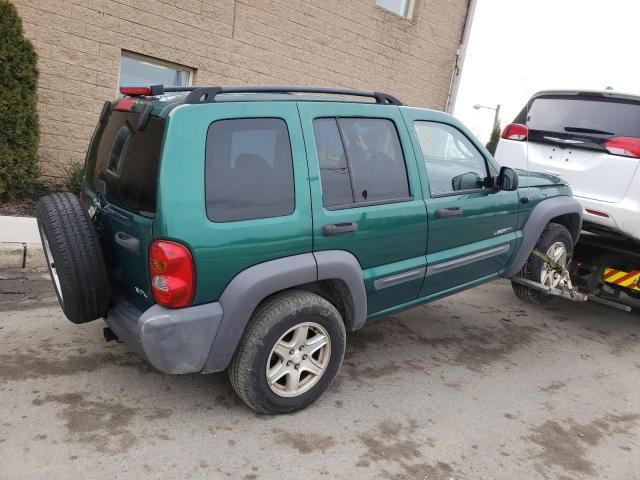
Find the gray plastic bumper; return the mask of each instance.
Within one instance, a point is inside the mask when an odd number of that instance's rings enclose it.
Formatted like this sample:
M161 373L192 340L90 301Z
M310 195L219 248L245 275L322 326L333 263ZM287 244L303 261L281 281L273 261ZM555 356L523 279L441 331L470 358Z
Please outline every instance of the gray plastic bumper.
M193 373L202 371L221 322L223 311L219 302L179 309L168 309L156 304L143 313L124 300L118 299L108 314L106 322L116 335L134 351L145 359L160 371L171 374Z

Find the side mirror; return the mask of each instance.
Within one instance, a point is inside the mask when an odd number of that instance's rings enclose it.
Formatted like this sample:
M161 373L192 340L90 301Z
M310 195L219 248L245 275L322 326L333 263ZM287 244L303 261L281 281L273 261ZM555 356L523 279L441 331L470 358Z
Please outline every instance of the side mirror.
M452 187L453 191L458 191L473 190L482 188L484 183L482 178L478 174L474 172L468 172L452 178Z
M500 170L497 181L497 186L498 190L513 191L517 190L518 186L518 174L514 169L504 166Z

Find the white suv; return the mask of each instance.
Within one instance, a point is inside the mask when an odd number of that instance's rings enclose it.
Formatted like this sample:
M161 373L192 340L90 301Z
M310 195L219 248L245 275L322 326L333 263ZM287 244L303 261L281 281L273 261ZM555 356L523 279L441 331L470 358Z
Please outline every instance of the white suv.
M534 95L512 123L504 129L496 151L495 157L500 164L520 169L544 172L559 176L569 183L577 200L581 202L584 209L584 229L596 233L619 236L640 240L640 109L640 97L606 91L543 91Z

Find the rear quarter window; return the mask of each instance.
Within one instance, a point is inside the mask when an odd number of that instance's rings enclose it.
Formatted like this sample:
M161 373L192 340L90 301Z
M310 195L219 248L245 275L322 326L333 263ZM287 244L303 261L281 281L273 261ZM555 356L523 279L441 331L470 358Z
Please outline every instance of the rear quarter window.
M289 135L286 123L282 118L251 118L220 120L211 124L207 133L205 173L206 211L209 219L216 222L227 222L285 216L294 212L295 202L292 157Z
M144 131L138 131L133 127L137 122L137 113L113 111L106 125L98 126L90 147L87 164L87 180L93 191L102 189L106 200L120 207L137 213L148 214L155 213L160 156L165 125L164 121L156 117L152 117Z

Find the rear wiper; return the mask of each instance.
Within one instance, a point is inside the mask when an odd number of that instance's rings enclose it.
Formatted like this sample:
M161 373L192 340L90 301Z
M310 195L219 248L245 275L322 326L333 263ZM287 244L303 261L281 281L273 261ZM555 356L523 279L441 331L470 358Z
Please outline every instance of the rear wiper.
M569 127L564 127L564 130L568 132L591 134L592 134L615 135L613 134L615 133L606 131L595 129L585 128L579 127L575 127L567 126Z

